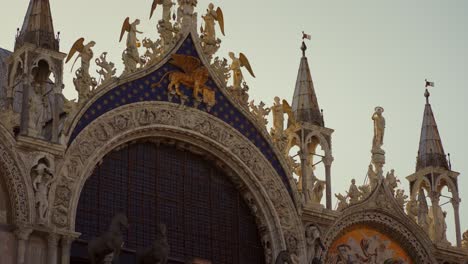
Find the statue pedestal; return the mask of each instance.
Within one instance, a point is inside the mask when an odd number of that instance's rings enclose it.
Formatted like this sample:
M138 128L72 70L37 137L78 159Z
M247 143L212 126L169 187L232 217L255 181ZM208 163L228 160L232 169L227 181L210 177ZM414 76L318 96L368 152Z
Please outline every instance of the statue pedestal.
M385 163L385 151L379 148L380 149L372 149L371 152L372 153L372 157L371 161L375 168L375 172L379 177L383 177L383 167Z

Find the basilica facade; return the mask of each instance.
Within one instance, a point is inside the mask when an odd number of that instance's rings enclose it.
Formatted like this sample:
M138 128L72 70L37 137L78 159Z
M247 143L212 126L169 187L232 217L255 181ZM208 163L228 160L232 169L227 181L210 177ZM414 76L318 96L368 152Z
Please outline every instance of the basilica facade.
M197 15L197 0L155 0L150 11L162 8L156 40L141 37L138 19L123 18L120 39L127 44L122 56L123 72L117 77L114 63L107 60L107 52L96 56L93 51L95 42L79 38L72 47L61 47L54 26L49 0L30 0L23 24L10 51L0 48L0 264L159 263L237 264L262 263L272 264L353 263L466 263L468 259L468 233L460 230L458 172L453 171L444 151L427 90L416 169L406 177L411 193L404 194L393 171L385 171L385 113L383 107L376 107L372 117L374 132L366 184L358 187L354 180L345 194L335 193L332 187L332 129L325 126L310 72L306 45L303 41L297 80L291 100L276 98L272 105L256 104L249 97L245 74L256 75L244 53L230 53L228 59L216 55L221 43L220 34L224 34L224 18L222 9L211 4L201 16ZM78 94L78 100L69 100L63 94L64 64L75 59L79 68L74 73L73 84ZM447 223L440 203L441 191L444 187L450 190L455 222ZM447 225L455 225L457 243L451 244L446 238ZM91 76L90 63L96 63L99 76ZM324 166L324 175L314 175L317 166ZM337 207L332 206L332 195L339 201ZM269 114L272 118L272 128L267 128Z

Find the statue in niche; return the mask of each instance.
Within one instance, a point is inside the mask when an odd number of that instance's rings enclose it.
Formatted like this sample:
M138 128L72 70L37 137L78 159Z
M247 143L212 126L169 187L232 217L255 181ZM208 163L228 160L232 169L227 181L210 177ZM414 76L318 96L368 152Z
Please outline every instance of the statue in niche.
M128 16L123 23L120 36L120 40L121 42L123 37L126 31L127 34L126 48L122 56L124 62L125 68L124 72L129 73L133 72L137 69L137 65L142 63L139 54L138 48L141 44L137 37L137 33L140 34L144 33L140 31L136 28L140 23L140 19L136 19L132 24Z
M348 191L348 197L350 198L349 203L351 205L359 202L359 199L361 195L361 193L358 189L358 188L355 183L356 183L354 178L353 180L352 178L351 183L351 184Z
M430 209L429 212L430 219L429 224L429 229L430 237L436 242L448 243L446 236L446 232L447 226L445 220L446 216L446 212L442 211L442 208L437 204L433 204Z
M288 237L287 235L286 243L288 250L289 255L292 262L290 263L295 264L299 264L299 257L297 254L298 247L297 243L298 243L296 238L294 236L290 235ZM278 263L278 260L277 261Z
M125 214L119 213L113 217L110 225L108 231L107 231L99 237L96 238L90 241L88 245L88 251L89 257L91 264L97 264L102 263L105 258L110 254L113 254L113 260L114 264L119 264L120 262L119 257L121 249L124 243L122 231L122 227L128 230L128 220Z
M385 128L385 119L382 115L383 111L385 110L381 107L376 107L372 119L374 122L374 132L373 145L372 150L381 152L382 151L381 146L382 148L383 143Z
M427 203L425 194L422 188L419 192L418 197L418 223L421 227L422 229L428 233L429 233L429 228L428 209L428 205Z
M30 92L31 90L29 101L29 106L28 135L34 137L40 137L42 134L43 127L45 123L45 111L48 106L47 99L44 95L43 86L39 83L35 82L32 86Z
M74 43L69 52L65 63L68 63L75 53L79 53L73 64L72 69L79 58L81 58L81 67L75 72L76 76L73 80L74 84L79 96L79 102L87 100L91 91L96 87L97 83L95 79L91 77L89 72L90 66L90 62L94 55L92 48L97 44L93 41L91 41L86 45L84 44L85 38L80 38Z
M166 227L164 224L160 224L157 228L156 239L153 244L153 245L147 248L142 251L137 251L137 264L152 264L156 263L161 264L166 264L168 259L169 251L169 245L167 239L166 231Z
M307 251L307 263L323 263L321 262L321 258L320 256L322 251L326 249L321 239L321 235L320 231L317 226L313 225L314 224L309 224L306 228L305 235L306 239Z
M233 52L229 52L229 56L232 60L230 68L232 72L233 80L233 88L234 90L241 89L241 85L243 81L243 75L241 69L243 67L247 68L247 69L252 76L255 77L255 75L246 56L242 53L241 52L238 59Z
M37 212L39 223L44 224L47 220L49 209L49 204L48 199L50 187L54 180L53 174L51 172L46 162L41 160L37 165L33 167L31 173L33 189L35 193L35 201L37 209Z
M397 188L399 180L396 177L394 173L394 169L391 170L391 171L387 173L386 178L385 180L393 195L395 195L395 189Z
M338 205L337 210L340 211L344 210L348 205L346 199L347 201L347 197L339 193L337 194L335 194L335 196L338 200Z

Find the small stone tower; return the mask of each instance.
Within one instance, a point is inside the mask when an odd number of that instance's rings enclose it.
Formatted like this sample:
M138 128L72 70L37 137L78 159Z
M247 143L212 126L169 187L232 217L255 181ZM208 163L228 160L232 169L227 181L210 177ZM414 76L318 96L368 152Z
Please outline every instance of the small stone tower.
M323 114L319 106L307 58L305 54L307 49L306 44L302 42L302 56L300 64L294 94L291 107L295 120L295 125L288 124L289 143L289 147L298 146L300 150L299 154L301 161L301 176L299 188L302 192L305 205L314 204L313 194L321 191L314 191L314 188L322 188L319 183L324 182L315 177L313 170L315 166L322 162L325 167L326 209L332 209L331 192L331 166L333 159L331 145L331 136L334 130L325 127L324 123ZM319 144L325 155L317 155L316 151ZM319 161L314 161L314 157L319 157Z
M59 120L63 105L63 97L62 93L63 85L63 61L66 55L59 51L59 39L54 30L49 1L45 0L31 0L21 30L18 29L14 51L8 59L7 102L6 107L11 116L15 117L11 122L11 128L22 137L40 139L58 143Z
M453 204L456 232L457 247L461 247L461 237L459 213L459 204L460 202L457 179L459 173L451 170L451 166L445 154L441 139L429 99L430 94L427 88L425 92L426 101L422 125L415 173L407 177L410 183L411 199L409 203L414 203L418 199L425 199L426 196L425 191L431 200L432 204L430 210L422 210L421 207L427 207L419 201L419 207L417 219L419 224L427 231L434 242L440 244L448 243L445 232L446 232L445 213L442 209L440 203L441 192L444 187L448 188L452 195L450 202ZM428 227L426 223L429 223Z

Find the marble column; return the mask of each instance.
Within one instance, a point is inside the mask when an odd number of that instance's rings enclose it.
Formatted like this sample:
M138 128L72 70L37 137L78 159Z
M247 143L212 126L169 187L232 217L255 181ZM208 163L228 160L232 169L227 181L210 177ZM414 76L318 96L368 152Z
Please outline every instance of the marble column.
M332 200L331 181L331 165L333 161L333 157L332 156L328 156L323 159L323 161L325 166L326 186L326 207L327 209L332 210Z
M20 264L24 264L27 251L27 249L29 238L32 232L31 228L20 227L14 232L17 238L18 243L17 248L17 263Z
M57 264L57 256L58 244L58 240L59 238L57 234L51 233L48 237L48 244L47 263L50 264Z
M453 206L454 212L455 223L456 233L456 239L457 247L461 248L462 244L461 235L460 221L459 210L460 199L458 198L452 198L451 201Z
M308 186L307 163L307 156L303 150L301 150L300 149L299 154L301 161L301 170L302 192L303 200L304 204L308 204L308 203L310 200L309 190Z
M438 218L439 213L438 210L441 210L439 206L440 196L440 194L436 192L432 192L430 197L432 206L432 218L434 222L433 225L434 230L433 231L434 235L433 240L434 238L434 242L440 242L439 239L439 235L441 232L441 230L439 230L440 226L440 221L442 220Z
M74 239L73 237L67 236L63 236L61 240L61 260L60 264L69 264L70 262L70 255L71 245Z

